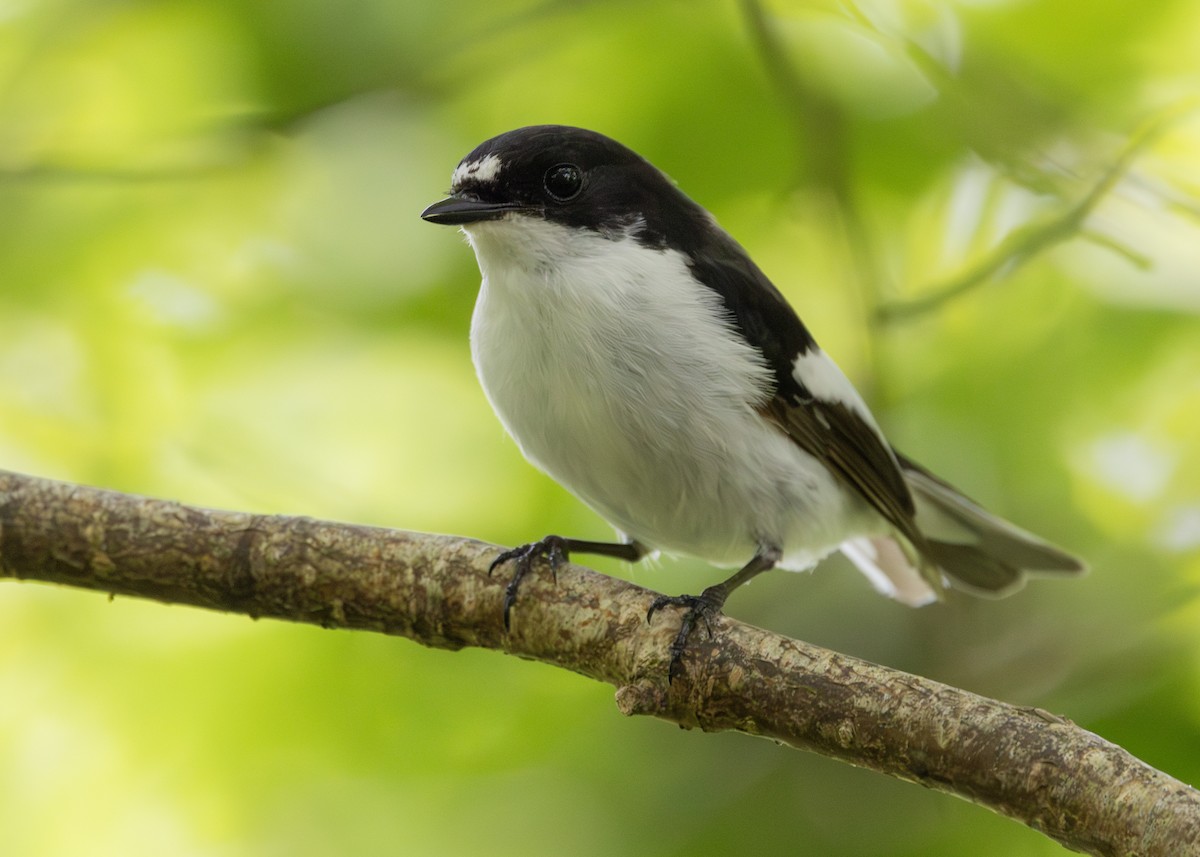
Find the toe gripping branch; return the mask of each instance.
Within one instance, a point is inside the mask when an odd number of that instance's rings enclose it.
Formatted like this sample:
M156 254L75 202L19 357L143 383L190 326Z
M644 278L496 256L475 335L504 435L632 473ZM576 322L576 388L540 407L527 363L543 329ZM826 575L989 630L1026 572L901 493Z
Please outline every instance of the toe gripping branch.
M651 622L655 613L666 606L677 606L685 608L679 631L669 647L668 683L673 683L674 679L683 674L682 660L689 638L697 624L703 624L711 640L713 633L713 620L721 614L724 603L733 591L755 576L774 567L781 557L781 551L773 546L761 545L753 558L729 579L707 588L699 595L657 596L647 610L647 623Z
M713 637L713 620L721 614L722 608L726 593L713 592L720 589L720 584L705 590L699 595L657 596L647 610L646 618L648 625L657 611L668 606L676 606L685 608L681 621L679 630L668 650L669 657L668 678L669 684L683 674L682 659L692 632L698 623L703 624L709 639Z
M668 680L672 681L683 673L682 660L688 640L697 624L703 624L711 639L714 619L720 615L725 601L735 589L755 576L774 567L781 555L779 548L761 544L756 554L747 564L727 580L707 588L699 595L659 596L649 606L646 618L650 623L655 613L667 606L685 607L679 631L668 650L669 657ZM513 574L505 590L503 606L503 619L506 632L510 630L511 611L523 580L539 557L544 557L556 582L558 568L568 561L572 552L610 556L632 562L638 561L649 552L648 548L636 541L625 543L592 542L549 535L538 541L500 552L489 567L489 576L500 566L510 561L514 562Z
M503 606L503 618L505 630L510 631L510 615L522 581L532 568L535 561L540 557L546 557L553 579L557 582L557 570L569 560L572 552L610 556L632 562L638 561L648 553L649 549L635 541L624 543L610 543L571 539L555 535L549 535L540 540L504 551L493 560L489 567L489 577L499 566L515 560L513 574L506 588Z
M510 561L515 561L512 576L505 590L503 605L503 619L505 631L510 630L510 614L522 581L529 572L537 558L545 556L553 578L557 583L557 569L569 559L569 549L566 538L550 535L536 542L526 544L504 551L495 558L489 567L489 577L493 574L496 568Z

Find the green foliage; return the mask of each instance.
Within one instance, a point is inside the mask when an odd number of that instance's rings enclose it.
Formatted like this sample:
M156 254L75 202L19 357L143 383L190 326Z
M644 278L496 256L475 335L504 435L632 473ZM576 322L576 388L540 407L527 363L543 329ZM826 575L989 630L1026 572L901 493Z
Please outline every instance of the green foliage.
M666 170L746 245L871 399L897 445L998 511L1086 556L1094 569L1083 581L1037 583L1003 603L958 600L915 612L884 600L836 560L810 576L769 575L730 601L734 616L984 693L1065 713L1184 780L1200 779L1200 599L1200 256L1200 117L1185 100L1197 89L1200 7L1185 0L1074 2L641 2L210 0L52 0L4 8L0 53L0 467L199 503L451 532L513 544L550 532L604 538L605 524L521 461L475 386L465 337L478 276L466 246L416 216L444 191L456 160L485 137L526 123L559 122L594 127L628 143ZM404 643L9 583L0 590L0 851L17 855L508 854L1058 854L1052 842L968 804L741 736L689 734L616 716L609 690L568 674L482 652L432 653ZM701 564L667 559L656 567L599 566L666 592L696 591L722 574ZM1155 126L1091 206L1060 235L1046 227L1089 196L1149 123Z

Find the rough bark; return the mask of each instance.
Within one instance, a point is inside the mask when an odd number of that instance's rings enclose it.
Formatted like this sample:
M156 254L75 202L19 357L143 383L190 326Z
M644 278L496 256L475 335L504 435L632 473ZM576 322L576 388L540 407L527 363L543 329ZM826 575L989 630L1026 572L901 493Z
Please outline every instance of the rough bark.
M700 634L684 658L685 675L667 684L665 654L677 626L669 610L648 626L645 611L656 593L573 565L527 578L513 616L511 633L504 633L501 608L505 578L486 574L497 547L472 540L289 517L209 510L0 471L0 577L31 579L230 612L398 635L435 648L485 647L560 666L616 686L617 705L624 714L645 714L710 731L733 729L836 758L971 800L1034 827L1068 847L1099 855L1200 855L1200 793L1063 718L1035 708L1017 707L722 618L709 639Z

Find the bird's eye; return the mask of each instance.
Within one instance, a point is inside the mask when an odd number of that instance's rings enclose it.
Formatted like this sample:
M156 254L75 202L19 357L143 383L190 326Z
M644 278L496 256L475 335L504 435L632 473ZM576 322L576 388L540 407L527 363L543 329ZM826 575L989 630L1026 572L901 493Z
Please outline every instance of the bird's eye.
M566 202L576 197L581 191L583 182L582 172L579 167L573 164L564 163L551 167L545 174L543 182L546 192L555 200L559 202Z

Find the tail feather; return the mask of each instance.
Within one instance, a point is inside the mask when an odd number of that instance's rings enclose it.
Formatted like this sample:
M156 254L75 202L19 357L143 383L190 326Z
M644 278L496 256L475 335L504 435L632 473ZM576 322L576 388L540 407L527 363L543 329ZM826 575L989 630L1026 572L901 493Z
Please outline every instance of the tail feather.
M1024 569L1010 564L976 546L929 540L925 546L924 557L956 587L984 597L1002 597L1018 590L1024 585L1026 575Z
M1087 570L1081 561L1044 540L992 514L915 463L898 454L898 460L916 503L915 523L920 540L900 536L862 537L843 543L842 550L883 592L912 605L924 604L940 596L945 584L983 597L1003 597L1021 588L1028 575L1078 575Z
M907 549L908 542L889 536L851 538L840 546L842 553L854 563L880 593L913 607L923 606L939 599L942 593L940 574L932 583L927 577L912 551Z

